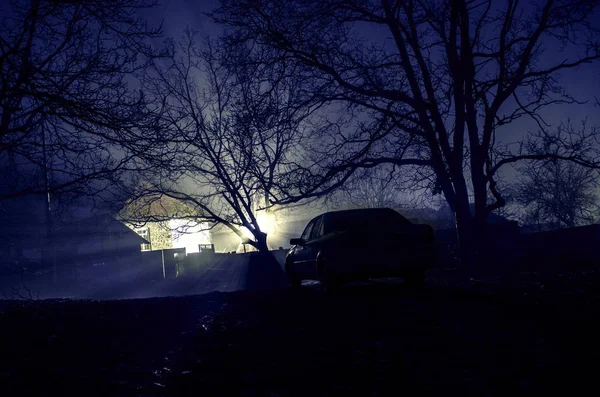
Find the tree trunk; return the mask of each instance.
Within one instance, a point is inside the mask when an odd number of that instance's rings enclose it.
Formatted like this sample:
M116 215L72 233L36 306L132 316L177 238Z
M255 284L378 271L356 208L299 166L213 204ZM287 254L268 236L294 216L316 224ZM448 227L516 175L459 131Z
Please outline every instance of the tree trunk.
M288 281L282 267L277 260L275 256L268 248L267 243L267 234L262 232L255 232L255 241L252 241L252 245L259 250L259 255L254 255L249 257L249 266L246 284L246 289L274 289L283 288L288 285Z
M468 200L461 200L457 204L455 213L457 234L459 249L461 269L472 273L476 265L476 244L474 232L474 225L473 218L470 212L469 204Z
M262 255L263 254L268 254L269 252L268 246L267 243L267 234L262 232L258 232L255 234L256 242L256 247Z
M456 228L459 253L460 266L464 271L471 272L477 267L477 258L476 254L478 245L476 227L473 215L471 211L468 191L462 168L456 167L452 171L451 178L448 178L448 186L442 186L447 201L455 216Z
M53 282L57 282L58 278L57 272L58 272L56 261L54 227L54 223L50 190L50 179L48 163L48 159L46 145L46 131L42 130L42 143L43 165L44 184L46 193L44 207L46 232L45 241L46 246L44 252L43 262L45 262L45 266L52 266Z
M471 177L473 186L474 204L474 212L472 216L472 241L474 248L474 259L473 266L470 271L478 271L483 269L487 264L489 257L488 243L486 233L487 209L487 180L484 171L485 156L481 154L481 148L477 148L479 149L473 153L472 162Z

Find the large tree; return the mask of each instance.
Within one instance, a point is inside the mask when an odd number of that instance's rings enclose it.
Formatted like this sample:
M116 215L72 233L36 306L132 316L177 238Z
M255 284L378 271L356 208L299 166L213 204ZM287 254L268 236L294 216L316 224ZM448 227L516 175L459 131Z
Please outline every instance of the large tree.
M160 35L161 28L149 28L140 17L140 12L155 5L156 0L97 0L75 1L47 0L15 0L0 4L0 200L20 200L24 196L39 198L39 206L43 206L45 233L43 260L52 264L57 275L53 239L58 206L83 197L96 201L117 185L124 174L136 168L135 155L142 147L129 145L146 123L145 103L134 83L133 74L143 68L152 53L149 41ZM20 216L21 222L10 230L12 237L17 235L30 214L25 210Z
M156 0L97 0L75 1L35 0L15 0L3 5L0 20L0 149L1 180L9 187L0 191L0 199L21 196L25 194L58 195L69 191L77 196L88 192L91 196L111 186L118 174L126 169L133 155L124 145L130 140L129 132L144 125L144 102L131 76L144 67L151 52L149 40L160 35L160 28L149 28L141 18L139 12L156 5Z
M272 1L250 0L223 0L212 18L226 26L226 37L231 46L245 43L251 48L269 49L271 58L267 61L301 69L303 77L321 97L356 119L354 124L341 125L339 119L326 141L329 150L327 156L299 174L302 183L282 192L281 203L321 194L343 183L354 170L387 162L400 166L417 166L420 171L429 170L433 191L442 193L456 217L461 254L466 264L475 264L474 257L484 235L487 215L506 204L497 184L501 167L518 161L552 157L575 160L590 166L597 166L597 152L566 151L563 158L555 154L512 149L503 144L502 136L517 119L530 118L544 131L543 109L547 106L577 102L560 84L560 73L599 61L600 57L600 26L593 23L598 1L547 0L534 3L511 0L499 4L493 1L439 0L286 0ZM590 140L578 144L590 146Z
M153 137L140 137L151 142L142 157L147 165L148 172L142 173L141 180L132 194L130 208L137 208L138 221L144 219L159 220L178 218L223 225L262 252L268 252L267 229L271 208L269 195L296 156L294 150L302 139L302 123L313 111L301 91L301 80L287 75L277 68L267 68L244 61L248 49L241 47L220 51L221 43L208 42L201 44L196 42L195 33L188 30L183 40L175 45L174 56L167 61L158 62L148 69L144 86L147 99L154 104L152 111L155 117L156 133ZM182 205L156 214L147 206L166 198Z

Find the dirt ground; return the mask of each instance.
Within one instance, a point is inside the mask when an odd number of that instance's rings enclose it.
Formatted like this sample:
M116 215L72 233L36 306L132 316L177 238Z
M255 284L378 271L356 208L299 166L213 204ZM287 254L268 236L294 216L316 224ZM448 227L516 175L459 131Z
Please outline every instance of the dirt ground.
M524 277L510 280L475 280L449 272L431 272L425 288L413 290L394 279L345 286L336 297L321 294L316 283L307 283L298 291L285 288L245 290L179 297L109 301L74 300L0 301L0 395L78 395L143 396L160 395L323 396L443 395L503 396L562 392L577 395L595 382L600 349L597 320L600 306L600 277L596 274L566 274L546 283Z

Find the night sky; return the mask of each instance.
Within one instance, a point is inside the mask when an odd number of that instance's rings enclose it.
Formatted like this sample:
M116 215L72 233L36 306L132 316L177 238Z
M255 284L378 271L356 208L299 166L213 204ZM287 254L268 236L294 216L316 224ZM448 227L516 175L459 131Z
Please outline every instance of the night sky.
M197 31L200 37L210 36L215 37L220 33L221 28L212 23L208 17L204 14L219 6L220 0L204 0L200 1L184 0L162 0L157 7L144 13L144 17L152 24L164 23L164 38L180 38L187 25ZM564 86L570 94L581 100L587 100L589 104L567 106L561 105L558 109L554 107L548 107L542 112L548 122L554 126L570 117L577 124L586 117L589 125L600 125L600 109L593 104L594 96L600 97L600 66L596 65L585 65L576 70L569 70L563 73L562 80ZM535 124L530 120L526 120L522 118L509 126L505 131L501 131L502 140L508 142L518 139L522 132L535 128ZM549 48L545 56L558 60L565 59L566 54L557 49L553 51ZM8 10L9 0L0 0L1 12ZM595 21L600 27L600 12L597 12ZM498 2L498 6L502 7L505 2ZM368 29L364 34L369 34Z
M548 107L542 111L547 122L554 126L569 118L577 125L586 118L590 126L600 124L600 108L594 105L594 96L600 97L600 69L599 64L585 65L576 70L569 70L563 73L562 78L563 85L570 94L581 100L587 100L589 104L552 107ZM212 23L203 13L209 12L220 4L219 0L205 0L201 1L181 0L163 0L158 8L149 15L149 19L156 22L163 20L165 36L176 38L180 37L185 27L189 26L198 31L201 36L217 36L220 32L221 28ZM531 129L535 129L537 125L531 120L522 118L511 124L499 133L498 137L507 143L516 140L524 133ZM549 48L545 55L548 59L561 60L565 59L566 54L557 49L553 50ZM600 13L596 14L596 22L600 27ZM503 7L504 2L498 2L498 7ZM364 34L370 34L367 29Z
M576 70L567 70L563 72L561 83L570 95L581 101L587 101L587 104L559 105L548 106L539 111L549 125L551 129L570 118L574 126L579 127L582 121L587 120L587 126L600 125L600 108L594 105L594 97L600 98L600 67L597 63L593 65L584 65ZM149 20L159 23L162 19L164 23L164 32L166 37L172 37L176 39L181 36L186 25L198 31L200 37L207 36L217 36L221 31L221 27L214 24L203 13L209 12L220 5L220 0L204 0L199 2L188 0L163 0L157 9L150 13ZM498 129L497 140L507 144L512 143L516 145L529 132L537 130L538 126L532 119L523 117ZM557 48L548 48L544 56L555 61L566 59L567 54ZM505 167L500 171L504 178L511 178L516 174L513 167ZM597 25L600 26L600 11L596 16ZM498 1L498 7L505 8L504 1ZM375 35L366 28L364 34Z

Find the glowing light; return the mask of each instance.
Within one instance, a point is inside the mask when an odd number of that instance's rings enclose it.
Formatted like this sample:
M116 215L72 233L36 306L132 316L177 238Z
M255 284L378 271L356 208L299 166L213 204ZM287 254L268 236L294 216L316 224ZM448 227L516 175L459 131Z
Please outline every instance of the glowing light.
M256 219L261 231L267 235L267 239L272 238L276 231L276 217L272 214L266 211L260 211L256 213ZM239 253L256 251L256 248L244 243L244 239L248 240L255 241L256 239L250 230L242 226L242 233L244 238L241 241L236 251Z
M245 227L242 227L242 233L246 239L253 240L254 240L254 236L250 230Z
M172 248L186 248L186 254L195 253L199 253L199 244L210 244L210 238L206 224L194 224L183 220L175 219L170 221L170 227L172 231Z
M256 214L257 221L261 230L268 235L275 234L276 230L276 220L275 216L271 213L267 211L261 211Z
M276 228L276 219L274 215L266 211L261 211L256 214L256 219L260 228L260 230L268 235L272 235L275 234ZM251 231L245 227L242 227L242 232L245 238L251 240L255 240L255 238Z

